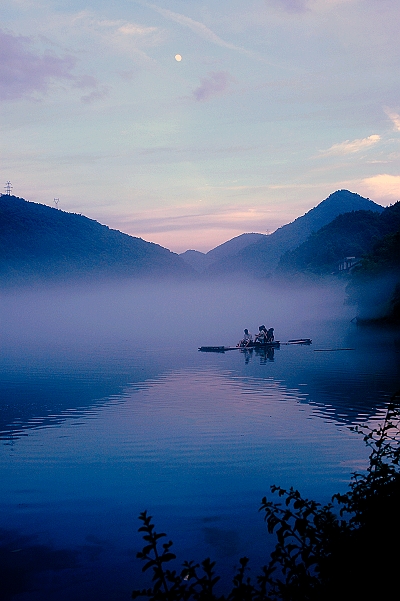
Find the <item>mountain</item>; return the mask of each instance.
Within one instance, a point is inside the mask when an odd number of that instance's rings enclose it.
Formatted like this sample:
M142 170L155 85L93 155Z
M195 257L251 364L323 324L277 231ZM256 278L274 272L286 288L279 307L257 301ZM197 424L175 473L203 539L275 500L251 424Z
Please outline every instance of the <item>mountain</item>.
M236 237L206 253L190 250L180 256L156 244L119 232L86 217L28 201L14 196L4 195L0 196L0 281L13 283L44 279L119 277L173 277L187 278L194 277L200 272L205 277L215 276L219 277L237 273L264 278L275 269L281 257L284 253L297 247L315 232L341 214L351 211L367 210L377 213L382 212L384 208L370 200L345 190L341 190L334 193L303 216L280 228L271 235L248 233Z
M331 222L314 233L304 242L295 249L287 252L281 256L276 272L286 275L293 273L324 275L338 270L338 263L348 256L359 258L371 251L376 241L386 235L395 233L400 227L400 201L394 205L388 207L381 212L363 211L354 211L340 215Z
M267 237L265 234L257 233L244 233L224 243L209 251L207 255L211 260L213 262L235 255L247 247Z
M244 248L259 241L266 236L264 234L256 233L244 233L220 245L206 253L202 253L195 250L188 250L180 254L180 255L184 260L186 262L197 271L201 273L205 271L211 264L219 260L222 260L230 256L234 256Z
M66 212L9 195L1 195L0 200L0 282L21 283L38 279L94 278L107 277L190 277L195 273L178 255L156 244L117 231L81 215Z
M187 264L199 273L202 273L209 266L210 262L208 259L207 254L196 250L187 250L179 255Z
M206 274L214 276L239 273L251 276L266 277L274 271L277 266L281 256L288 251L294 249L302 243L313 233L329 223L339 215L353 211L365 210L379 213L383 211L383 207L359 195L346 190L339 190L332 194L318 205L294 221L280 228L270 235L264 236L254 243L247 246L233 255L227 256L214 262L205 270Z

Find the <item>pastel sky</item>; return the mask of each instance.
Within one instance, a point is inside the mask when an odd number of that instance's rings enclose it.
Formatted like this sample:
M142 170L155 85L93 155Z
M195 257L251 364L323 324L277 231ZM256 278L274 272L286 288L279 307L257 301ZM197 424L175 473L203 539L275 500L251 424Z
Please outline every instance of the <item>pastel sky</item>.
M124 232L158 243L176 252L192 249L206 251L243 232L269 233L307 211L337 189L345 188L386 205L400 199L400 0L157 0L153 3L133 0L3 0L0 33L1 191L9 179L15 195L51 206L58 197L60 209L83 214Z

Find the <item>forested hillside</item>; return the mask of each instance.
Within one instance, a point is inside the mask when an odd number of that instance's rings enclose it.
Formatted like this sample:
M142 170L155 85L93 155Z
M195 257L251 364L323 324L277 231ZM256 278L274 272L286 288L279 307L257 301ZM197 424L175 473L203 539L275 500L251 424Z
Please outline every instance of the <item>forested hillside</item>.
M325 275L338 271L338 264L345 256L353 256L360 259L367 253L371 252L375 243L384 236L395 233L400 227L400 202L385 209L381 214L369 211L354 211L340 215L330 223L311 235L306 241L293 250L286 252L281 258L278 265L277 272L284 275L295 274L304 274Z
M170 276L189 277L194 272L179 256L160 246L120 232L81 215L69 213L9 195L1 195L0 200L0 280L4 283L21 283L34 280L50 279L116 277L166 277Z

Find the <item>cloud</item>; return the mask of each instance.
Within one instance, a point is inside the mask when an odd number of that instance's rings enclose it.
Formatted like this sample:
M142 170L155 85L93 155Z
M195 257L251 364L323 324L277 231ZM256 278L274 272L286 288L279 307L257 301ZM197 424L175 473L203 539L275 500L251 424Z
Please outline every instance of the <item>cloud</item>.
M400 175L379 174L362 180L361 185L372 198L385 200L389 202L400 200Z
M96 86L96 90L95 88L92 92L81 97L81 102L85 104L90 104L96 100L100 100L108 96L109 91L109 87L105 86Z
M90 14L86 14L82 17L89 17L92 25L102 28L114 30L116 29L119 33L126 35L138 37L151 36L160 32L159 28L153 26L149 27L144 26L137 23L130 22L119 20L97 20Z
M357 2L359 0L266 0L267 4L273 4L278 6L287 12L293 13L316 12L325 12L330 10L341 4L349 4Z
M110 224L114 227L135 236L158 243L177 252L182 252L190 248L207 251L221 243L245 232L259 232L263 233L272 232L287 221L287 214L282 214L281 207L267 207L264 201L263 206L248 206L226 205L222 207L202 203L198 201L186 207L170 208L140 212L116 219L115 215L104 215L103 222Z
M40 55L32 50L32 41L29 37L15 36L0 30L0 100L12 100L29 96L37 92L44 93L54 79L73 80L74 78L71 72L76 62L73 56L60 58L49 53Z
M233 79L227 72L210 72L206 78L201 79L201 84L192 92L197 101L204 101L209 99L210 97L223 94L228 88Z
M381 139L380 135L375 134L363 139L358 139L351 141L347 140L341 143L334 144L329 149L320 151L322 155L327 156L345 155L350 154L356 153L372 146L379 142Z
M123 34L133 36L144 36L151 35L158 32L158 29L155 27L145 27L132 23L126 23L117 29Z
M278 4L281 7L288 12L297 12L295 13L304 12L307 10L307 0L274 0L274 4Z
M73 87L80 88L93 88L92 94L99 96L100 92L104 96L105 88L100 91L95 77L87 76L78 77L72 73L76 63L75 57L68 55L61 58L47 51L41 54L33 49L33 39L23 36L17 36L0 30L0 100L10 101L23 98L34 98L36 94L45 94L52 84L58 80L70 82Z
M394 126L394 130L396 131L400 131L400 115L391 110L391 109L387 107L384 109L386 114L391 120Z
M88 24L88 30L91 35L99 36L100 42L102 46L108 46L130 56L138 63L143 64L155 64L154 60L144 52L143 48L150 47L154 47L160 45L164 39L164 33L159 27L147 27L134 22L129 22L121 20L97 20L91 15Z
M312 10L325 11L334 8L338 5L345 4L356 4L360 0L305 0L305 4Z
M263 205L252 204L243 206L242 204L229 204L221 207L212 202L203 202L198 199L189 201L185 205L148 209L134 213L130 212L129 217L121 215L117 218L123 231L136 231L135 235L154 233L180 232L187 230L196 231L204 229L226 229L243 228L241 232L246 231L258 231L263 223L271 230L272 226L279 227L282 223L281 207L268 205L264 201ZM109 216L105 215L104 220L110 220ZM113 221L117 219L113 211Z
M253 52L224 40L217 35L210 29L202 23L184 15L165 9L159 7L153 4L143 3L147 7L152 9L162 15L167 19L175 22L183 26L188 28L204 39L222 47L233 50L254 58L260 58Z

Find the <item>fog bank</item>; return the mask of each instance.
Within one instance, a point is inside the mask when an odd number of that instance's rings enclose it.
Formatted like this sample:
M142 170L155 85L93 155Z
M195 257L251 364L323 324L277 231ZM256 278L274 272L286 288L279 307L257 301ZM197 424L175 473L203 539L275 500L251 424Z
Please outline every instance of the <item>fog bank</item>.
M73 286L51 287L28 291L9 290L1 292L1 338L4 345L89 345L108 340L127 340L139 346L159 348L168 345L196 346L211 344L235 344L241 337L244 328L248 328L254 335L260 324L275 328L276 338L282 341L292 338L313 337L314 323L354 317L355 308L344 305L345 293L342 286L275 286L265 281L259 282L167 284L149 283L118 283L114 281L100 286Z

